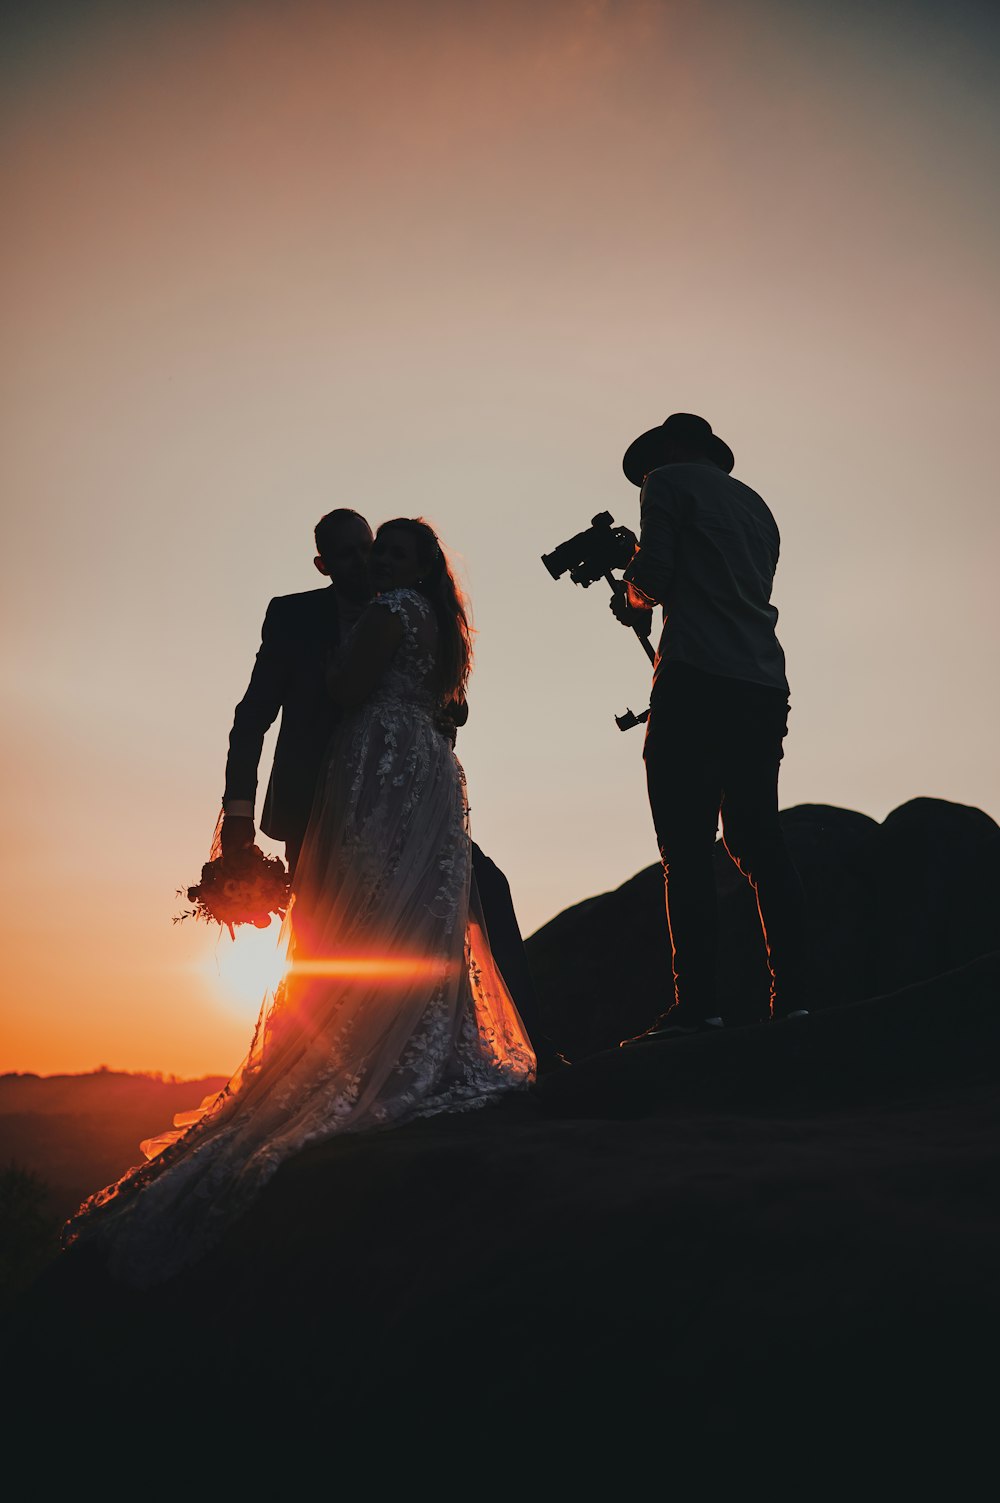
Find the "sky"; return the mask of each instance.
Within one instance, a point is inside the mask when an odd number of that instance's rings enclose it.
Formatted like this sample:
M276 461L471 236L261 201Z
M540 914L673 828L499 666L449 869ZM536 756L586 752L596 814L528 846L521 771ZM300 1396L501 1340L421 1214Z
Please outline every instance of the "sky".
M322 3L318 0L39 4L5 10L0 81L2 368L2 779L4 985L0 1069L49 1073L97 1067L226 1073L245 1053L262 964L201 925L172 925L177 889L196 880L218 815L231 714L246 686L270 597L314 587L312 527L325 510L347 504L371 519L423 514L437 526L469 589L478 636L468 727L460 735L476 840L508 875L524 933L656 860L637 731L619 734L613 716L648 701L649 664L606 609L606 590L551 581L539 557L603 510L635 526L638 496L619 468L630 439L676 410L702 412L736 452L735 474L766 497L783 535L775 593L793 700L780 802L838 804L879 818L925 794L1000 812L996 662L1000 543L994 454L1000 344L997 23L985 5L693 0Z

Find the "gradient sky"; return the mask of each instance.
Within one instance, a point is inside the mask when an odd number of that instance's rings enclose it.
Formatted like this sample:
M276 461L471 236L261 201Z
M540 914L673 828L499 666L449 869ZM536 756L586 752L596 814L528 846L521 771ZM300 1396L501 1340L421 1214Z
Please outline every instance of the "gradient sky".
M627 442L677 408L704 413L737 453L736 472L769 500L784 537L775 593L793 693L781 802L833 802L877 816L919 794L1000 810L996 673L1000 547L994 453L1000 348L997 27L986 6L861 3L445 3L146 3L8 7L2 61L3 315L3 789L5 972L0 1068L48 1072L110 1066L191 1074L232 1069L247 1045L247 1014L212 968L223 951L207 928L170 925L176 887L195 881L217 817L231 711L245 688L269 597L314 586L311 527L326 509L350 504L371 518L426 514L461 561L479 632L469 725L460 738L478 841L508 873L524 932L656 859L641 769L641 733L619 734L612 714L646 704L649 668L633 640L610 619L603 590L551 582L538 557L603 509L634 524L638 497L619 470Z

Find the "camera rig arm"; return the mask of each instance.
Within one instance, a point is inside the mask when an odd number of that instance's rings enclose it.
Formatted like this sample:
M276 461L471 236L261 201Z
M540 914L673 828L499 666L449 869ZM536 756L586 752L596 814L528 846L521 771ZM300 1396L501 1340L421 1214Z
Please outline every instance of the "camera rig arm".
M635 534L625 527L615 527L611 513L603 512L592 518L591 527L560 544L550 553L542 556L542 561L552 578L557 580L567 571L572 582L585 588L602 577L615 594L622 583L613 577L612 568L624 569L632 559L637 545ZM644 722L648 718L649 710L637 715L628 708L624 715L615 717L619 729L624 731ZM647 637L634 623L632 629L650 662L655 662L655 653Z

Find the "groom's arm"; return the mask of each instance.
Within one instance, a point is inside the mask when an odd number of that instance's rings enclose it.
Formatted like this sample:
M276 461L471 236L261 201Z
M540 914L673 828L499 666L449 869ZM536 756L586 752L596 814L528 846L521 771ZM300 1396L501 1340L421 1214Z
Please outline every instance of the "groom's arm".
M249 828L243 831L252 840L259 763L264 737L280 711L289 681L291 664L282 600L276 597L269 605L262 627L262 639L247 690L235 710L226 766L223 808L227 820L249 820Z

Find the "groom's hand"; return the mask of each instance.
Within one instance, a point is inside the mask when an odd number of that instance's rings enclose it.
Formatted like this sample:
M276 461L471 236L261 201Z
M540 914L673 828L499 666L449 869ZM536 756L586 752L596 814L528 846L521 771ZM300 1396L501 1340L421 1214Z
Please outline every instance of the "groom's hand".
M438 707L435 713L434 722L438 731L448 739L451 745L455 747L457 740L457 730L468 722L469 712L467 701L463 698L457 702L451 699L446 705Z
M226 815L223 820L220 837L223 855L232 855L253 845L255 834L255 827L252 819L244 816Z

